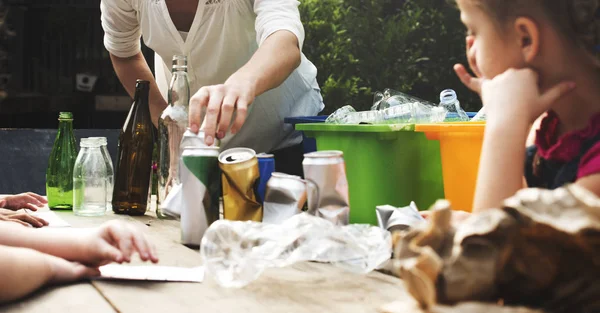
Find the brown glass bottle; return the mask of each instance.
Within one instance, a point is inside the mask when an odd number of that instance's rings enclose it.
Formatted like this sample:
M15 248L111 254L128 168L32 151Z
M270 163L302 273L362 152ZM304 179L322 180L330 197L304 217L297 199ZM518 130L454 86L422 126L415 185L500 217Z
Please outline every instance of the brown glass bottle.
M115 181L112 204L114 212L118 214L139 215L144 215L146 211L148 202L148 193L150 184L154 139L154 130L149 109L149 81L137 80L133 104L119 138Z

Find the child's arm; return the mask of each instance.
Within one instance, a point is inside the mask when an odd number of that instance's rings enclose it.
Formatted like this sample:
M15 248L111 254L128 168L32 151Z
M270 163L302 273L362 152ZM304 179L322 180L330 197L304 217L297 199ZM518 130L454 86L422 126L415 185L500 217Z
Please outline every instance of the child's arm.
M575 84L571 82L562 82L541 93L538 86L538 74L531 69L510 69L492 79L478 78L472 77L462 65L456 65L455 70L462 82L470 89L480 94L483 103L486 108L487 117L486 128L480 162L473 211L477 211L500 206L504 200L512 196L523 187L524 165L526 147L525 143L530 127L539 116L550 109L555 102L575 88Z
M523 183L525 156L526 151L525 142L529 128L529 123L526 121L519 121L519 117L514 117L507 121L488 121L486 127L479 168L474 205L474 211L500 206L503 200L513 195L519 190L523 188Z
M44 285L51 283L62 283L74 281L89 277L100 275L98 269L89 268L77 263L72 263L56 257L38 252L30 249L0 246L0 303L3 303L15 300L27 295Z
M12 223L0 222L0 244L4 245L29 248L69 260L92 266L98 266L113 262L129 262L133 253L137 252L143 261L151 260L156 263L158 259L154 247L146 238L143 232L124 222L113 220L93 229L51 229L47 228L39 229L26 228Z

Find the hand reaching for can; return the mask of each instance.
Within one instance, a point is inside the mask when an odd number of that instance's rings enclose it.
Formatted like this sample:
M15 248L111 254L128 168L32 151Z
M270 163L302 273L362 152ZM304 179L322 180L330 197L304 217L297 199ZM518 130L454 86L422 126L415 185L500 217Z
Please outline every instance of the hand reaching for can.
M190 102L189 117L190 129L197 134L201 127L205 130L205 141L206 145L211 146L215 143L215 138L222 139L226 134L231 125L230 133L235 134L240 130L246 119L248 108L255 98L255 80L248 75L245 75L238 72L233 74L224 84L208 86L203 87L191 98ZM235 111L235 120L231 123Z

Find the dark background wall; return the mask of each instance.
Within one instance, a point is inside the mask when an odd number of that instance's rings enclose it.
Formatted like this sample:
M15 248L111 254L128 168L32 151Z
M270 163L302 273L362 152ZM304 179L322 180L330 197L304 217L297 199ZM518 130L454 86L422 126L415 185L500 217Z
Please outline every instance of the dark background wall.
M100 20L100 0L0 0L0 21L4 21L5 32L0 35L0 67L0 89L6 92L5 98L0 100L0 128L57 128L57 114L62 111L70 111L74 113L74 128L96 129L119 128L126 118L127 104L132 102L115 75L108 54L103 45L103 32ZM143 51L151 67L153 66L153 52L144 46ZM93 85L89 83L95 76L97 80Z

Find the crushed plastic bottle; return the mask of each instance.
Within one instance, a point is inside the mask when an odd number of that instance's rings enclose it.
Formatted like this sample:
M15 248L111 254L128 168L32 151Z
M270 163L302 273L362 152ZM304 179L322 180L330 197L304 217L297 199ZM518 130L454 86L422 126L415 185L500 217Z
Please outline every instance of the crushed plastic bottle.
M281 224L268 224L249 221L236 221L220 220L212 224L205 233L201 245L201 254L204 260L207 275L211 277L221 286L240 288L247 285L258 278L266 268L283 267L299 262L310 261L331 263L349 271L359 273L367 273L379 268L390 259L392 251L391 234L387 231L375 226L355 224L344 226L337 226L325 219L302 213L292 217Z
M361 112L353 112L349 113L342 119L341 124L351 125L364 124L380 124L383 120L383 115L381 111L363 111Z
M440 106L442 106L448 110L448 114L445 121L468 121L470 120L467 114L461 107L457 95L455 91L451 89L446 89L440 93Z
M484 107L470 120L473 122L479 122L486 121L487 117L485 107Z
M443 122L448 111L443 107L433 106L418 102L414 102L391 107L383 111L384 115L383 119L387 123L394 123L392 124L401 123L436 123Z
M353 113L357 111L352 107L353 106L347 105L338 109L333 113L329 115L325 122L325 123L336 124L343 124L343 120L346 118L349 113Z

